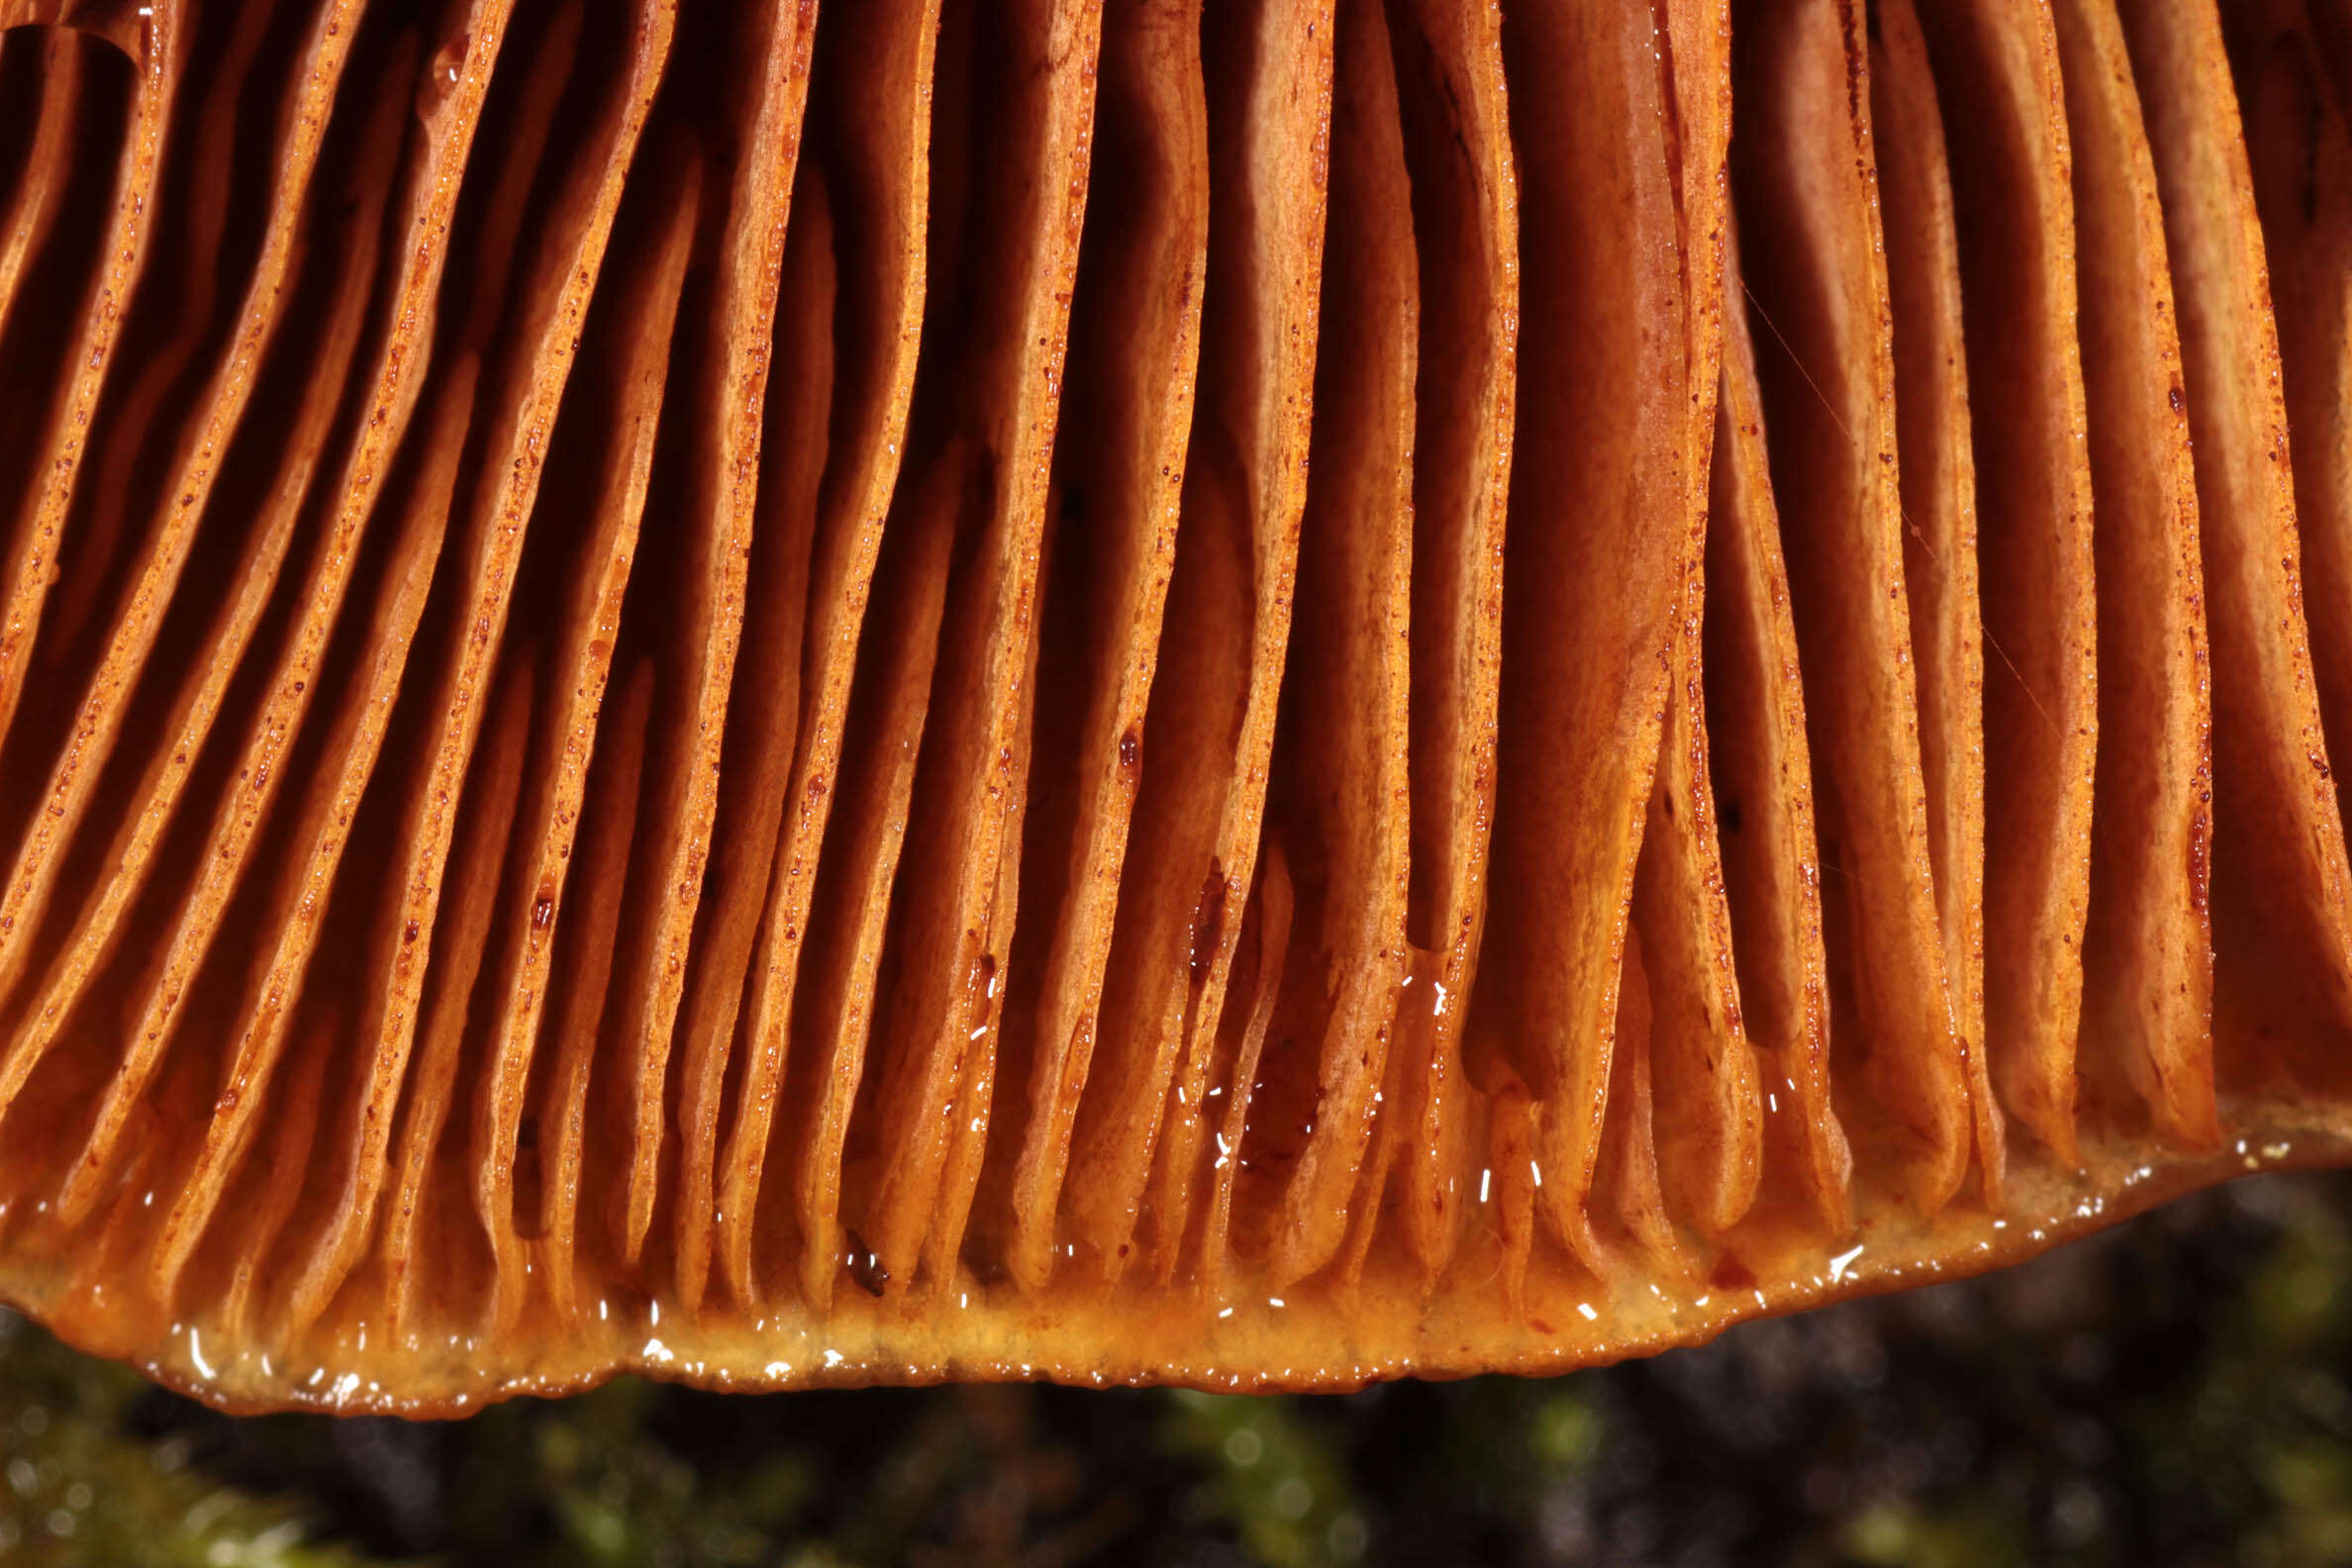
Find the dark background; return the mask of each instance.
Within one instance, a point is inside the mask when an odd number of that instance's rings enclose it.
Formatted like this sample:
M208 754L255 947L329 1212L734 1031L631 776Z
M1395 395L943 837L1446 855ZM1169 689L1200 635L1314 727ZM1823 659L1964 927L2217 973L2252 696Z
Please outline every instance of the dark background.
M1711 1345L1553 1380L1391 1385L1348 1397L1258 1399L1015 1387L723 1397L627 1380L570 1402L517 1401L454 1424L295 1417L229 1420L65 1349L28 1322L0 1313L0 1563L323 1565L425 1560L455 1564L1193 1564L1372 1562L2315 1564L2352 1562L2352 1175L2254 1179L2190 1200L2005 1274L1735 1328Z

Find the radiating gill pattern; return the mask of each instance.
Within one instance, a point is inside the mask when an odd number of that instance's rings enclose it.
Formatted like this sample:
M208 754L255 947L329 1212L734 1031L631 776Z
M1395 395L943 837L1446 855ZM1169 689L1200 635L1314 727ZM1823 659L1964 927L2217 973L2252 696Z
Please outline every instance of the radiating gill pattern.
M2344 0L0 0L0 1296L217 1404L443 1414L635 1369L728 1387L1024 1376L1264 1388L1576 1365L1700 1339L1740 1319L1994 1264L2242 1169L2352 1160L2352 881L2328 745L2352 728L2352 22Z

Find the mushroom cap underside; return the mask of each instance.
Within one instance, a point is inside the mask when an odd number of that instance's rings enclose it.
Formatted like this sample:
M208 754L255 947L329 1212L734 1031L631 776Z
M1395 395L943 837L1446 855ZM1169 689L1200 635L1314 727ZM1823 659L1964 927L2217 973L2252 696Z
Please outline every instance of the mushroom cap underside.
M2352 880L2328 744L2352 724L2352 23L2342 0L1570 0L1499 10L1479 0L844 0L680 8L670 0L173 0L139 9L0 3L0 1299L220 1406L449 1414L635 1370L729 1388L1019 1377L1268 1390L1584 1365L1702 1339L1742 1319L1992 1267L2244 1170L2352 1163Z

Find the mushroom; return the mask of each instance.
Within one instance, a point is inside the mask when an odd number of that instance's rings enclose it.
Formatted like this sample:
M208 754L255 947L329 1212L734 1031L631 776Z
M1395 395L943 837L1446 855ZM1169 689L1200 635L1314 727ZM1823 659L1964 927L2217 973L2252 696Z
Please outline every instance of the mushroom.
M731 1388L1015 1376L1253 1389L1572 1367L1703 1339L1743 1319L1996 1266L2241 1171L2352 1161L2352 875L2328 745L2352 731L2352 11L2338 0L803 0L680 8L671 0L0 1L0 1299L217 1406L446 1414L635 1371Z

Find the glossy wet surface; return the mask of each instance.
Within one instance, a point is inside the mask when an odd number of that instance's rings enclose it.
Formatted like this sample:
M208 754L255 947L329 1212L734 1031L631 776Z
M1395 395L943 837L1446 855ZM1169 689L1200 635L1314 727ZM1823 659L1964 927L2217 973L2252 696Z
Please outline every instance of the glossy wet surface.
M1007 1378L1281 1389L1583 1365L1703 1339L1743 1319L1998 1266L2221 1176L2346 1157L2352 883L2329 745L2352 720L2336 386L2352 358L2339 254L2352 167L2328 0L1934 5L1592 0L1502 15L1472 0L785 4L675 11L668 0L247 0L18 18L0 44L0 1293L80 1342L229 1406L446 1413L638 1370L721 1388Z

